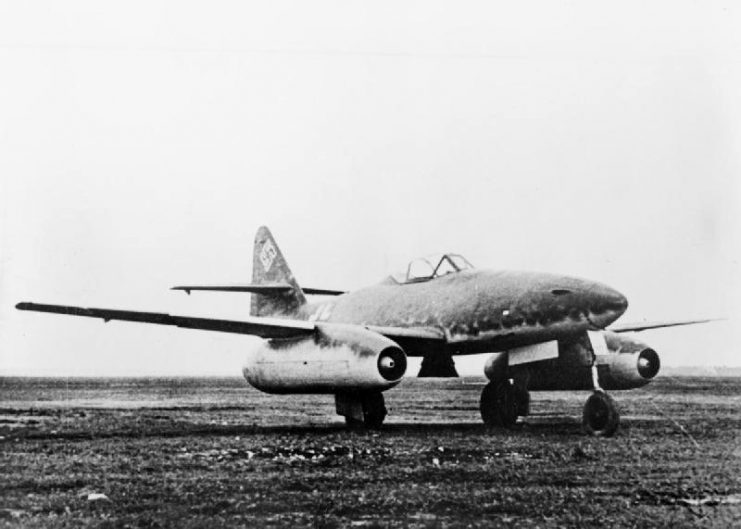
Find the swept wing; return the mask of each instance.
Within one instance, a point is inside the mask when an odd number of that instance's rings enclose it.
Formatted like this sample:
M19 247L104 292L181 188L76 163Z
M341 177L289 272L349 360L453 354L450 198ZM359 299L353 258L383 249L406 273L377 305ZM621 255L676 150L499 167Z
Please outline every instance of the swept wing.
M56 305L23 302L16 305L16 309L59 314L99 318L107 322L113 320L176 326L184 328L258 336L264 338L288 338L311 335L319 325L332 326L332 323L324 322L319 324L302 320L253 317L240 320L230 320L174 315L161 313ZM414 327L406 328L368 325L363 327L394 340L404 341L413 340L435 341L444 342L444 334L438 329L431 327Z
M624 324L611 326L607 330L618 333L629 332L639 332L645 330L668 327L682 326L709 322L714 321L720 321L717 319L701 319L699 320L687 320L671 321L649 322Z

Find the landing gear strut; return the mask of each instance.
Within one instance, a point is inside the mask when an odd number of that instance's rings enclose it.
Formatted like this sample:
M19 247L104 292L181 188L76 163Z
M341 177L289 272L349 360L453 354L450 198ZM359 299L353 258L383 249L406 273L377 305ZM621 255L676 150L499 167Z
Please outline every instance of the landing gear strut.
M518 416L528 416L530 398L529 393L526 389L516 386L509 379L498 382L490 382L484 388L481 395L480 406L481 415L484 423L488 426L502 426L508 428L513 427L516 423Z
M337 414L344 416L347 425L352 428L361 428L376 429L381 426L387 414L383 394L379 392L370 392L372 393L348 394L336 394L335 398Z
M598 378L596 365L592 365L592 369L595 391L587 400L584 406L583 413L583 427L586 433L593 436L610 437L617 431L620 420L619 412L616 403L605 391L600 388Z

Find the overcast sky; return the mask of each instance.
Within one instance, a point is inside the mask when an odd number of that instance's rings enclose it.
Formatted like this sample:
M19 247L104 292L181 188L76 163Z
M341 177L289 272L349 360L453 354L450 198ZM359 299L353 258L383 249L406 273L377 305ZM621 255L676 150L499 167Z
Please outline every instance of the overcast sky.
M660 352L664 365L740 365L741 273L741 6L736 2L445 2L425 1L201 2L148 0L140 2L0 2L0 372L18 374L239 374L244 351L255 338L15 311L17 301L31 301L236 318L249 314L249 296L241 294L185 294L168 291L171 285L247 282L251 276L252 240L258 225L269 224L299 281L306 286L351 289L377 282L413 257L437 251L458 251L479 267L549 271L596 279L623 291L631 302L623 322L725 316L725 322L639 334Z

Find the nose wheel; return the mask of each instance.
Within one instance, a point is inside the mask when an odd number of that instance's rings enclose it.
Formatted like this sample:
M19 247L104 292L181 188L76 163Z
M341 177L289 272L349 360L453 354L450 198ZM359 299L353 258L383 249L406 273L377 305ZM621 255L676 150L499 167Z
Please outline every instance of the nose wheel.
M530 397L526 389L515 386L510 380L497 382L490 382L483 389L480 401L480 410L483 421L486 426L512 428L516 423L518 416L526 416L529 412Z
M589 397L584 406L583 413L583 427L587 434L594 436L609 437L613 435L617 431L620 420L619 412L616 403L608 394L601 390L597 390Z

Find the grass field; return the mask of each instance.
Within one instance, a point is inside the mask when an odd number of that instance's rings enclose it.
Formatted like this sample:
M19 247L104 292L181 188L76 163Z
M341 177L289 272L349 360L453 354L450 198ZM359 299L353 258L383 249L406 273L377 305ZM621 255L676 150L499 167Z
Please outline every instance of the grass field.
M616 438L594 439L581 434L579 414L587 393L533 393L532 415L514 431L487 431L480 422L477 403L483 380L408 380L385 394L391 414L381 432L347 432L329 396L268 396L248 387L242 379L42 379L4 378L0 382L0 527L220 527L224 526L389 527L468 527L499 525L517 527L726 527L741 526L741 379L695 378L661 378L642 390L613 393L620 405L623 422Z

